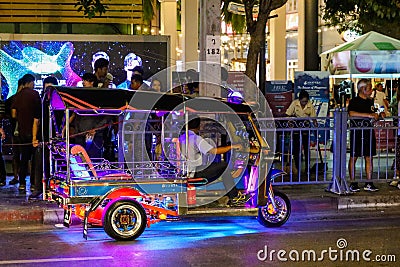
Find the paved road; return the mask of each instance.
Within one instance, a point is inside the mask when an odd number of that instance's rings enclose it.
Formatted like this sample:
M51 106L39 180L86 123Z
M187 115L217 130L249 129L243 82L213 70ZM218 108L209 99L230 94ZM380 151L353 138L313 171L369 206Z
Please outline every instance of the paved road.
M101 228L89 228L89 240L83 240L81 227L77 225L69 229L45 226L0 228L0 266L393 266L400 266L400 253L398 249L400 242L400 212L396 209L361 212L293 217L281 228L268 229L258 224L254 217L203 217L185 218L180 221L159 223L146 230L140 238L131 242L117 242L108 237ZM359 261L352 261L357 255L359 255ZM384 258L386 262L376 262ZM312 258L315 250L316 260ZM298 254L299 261L295 261Z

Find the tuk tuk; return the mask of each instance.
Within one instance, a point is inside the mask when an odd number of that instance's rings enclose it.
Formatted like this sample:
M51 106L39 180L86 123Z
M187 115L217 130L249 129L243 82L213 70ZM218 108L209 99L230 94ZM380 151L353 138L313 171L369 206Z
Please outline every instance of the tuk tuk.
M206 163L218 161L226 161L237 188L251 196L245 207L258 208L258 220L263 226L274 227L282 225L288 220L291 210L290 201L286 195L273 189L271 181L279 175L283 175L282 171L271 169L267 163L269 150L268 144L260 132L256 114L247 103L233 103L227 99L200 97L193 98L181 94L96 88L74 88L61 86L48 88L44 95L43 115L48 117L49 124L42 130L48 133L49 139L44 144L44 160L48 173L43 180L44 198L49 201L56 201L64 210L64 225L69 227L73 213L82 220L84 236L87 240L88 225L102 226L108 235L117 240L133 240L139 237L147 227L162 220L177 219L192 209L212 202L223 196L226 192L220 179L209 183L206 177L196 177L187 169L188 163L182 154L179 136L188 132L187 123L192 114L201 117L202 125L201 136L216 145L239 143L244 147L241 151L233 151L222 156L207 157L202 160Z

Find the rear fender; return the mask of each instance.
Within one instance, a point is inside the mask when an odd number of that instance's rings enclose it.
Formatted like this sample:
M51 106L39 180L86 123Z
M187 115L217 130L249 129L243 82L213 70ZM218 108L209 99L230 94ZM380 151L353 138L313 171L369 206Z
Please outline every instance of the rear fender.
M141 192L134 188L128 187L120 187L107 194L105 199L113 199L121 197L135 197L133 198L141 197L145 197L145 195L141 193Z

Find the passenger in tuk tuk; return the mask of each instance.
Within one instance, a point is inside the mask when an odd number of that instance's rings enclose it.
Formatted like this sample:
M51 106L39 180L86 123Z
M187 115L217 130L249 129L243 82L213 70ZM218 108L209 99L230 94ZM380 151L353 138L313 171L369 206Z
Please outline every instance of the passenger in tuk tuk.
M243 148L241 144L234 144L226 146L215 147L208 142L199 135L200 125L201 121L199 117L194 116L188 120L188 146L186 149L186 135L184 132L179 138L181 154L183 159L186 159L188 168L188 173L193 175L197 178L206 178L209 184L222 176L224 186L226 191L226 195L229 199L227 205L230 206L239 206L245 204L249 200L249 196L240 193L236 187L230 171L228 167L228 163L224 161L218 162L213 162L207 166L204 166L202 160L202 156L208 154L214 154L214 155L226 153L233 149L240 150Z

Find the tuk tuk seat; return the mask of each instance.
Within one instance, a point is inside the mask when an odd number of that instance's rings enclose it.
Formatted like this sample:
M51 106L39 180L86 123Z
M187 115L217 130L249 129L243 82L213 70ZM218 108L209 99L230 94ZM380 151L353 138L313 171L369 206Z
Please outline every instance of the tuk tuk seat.
M132 179L131 175L123 171L115 169L100 170L95 168L92 162L85 149L80 145L72 145L70 152L71 152L70 160L71 164L70 165L73 176L73 179L79 179L88 180L95 179L99 180L103 179L116 180L127 180Z

